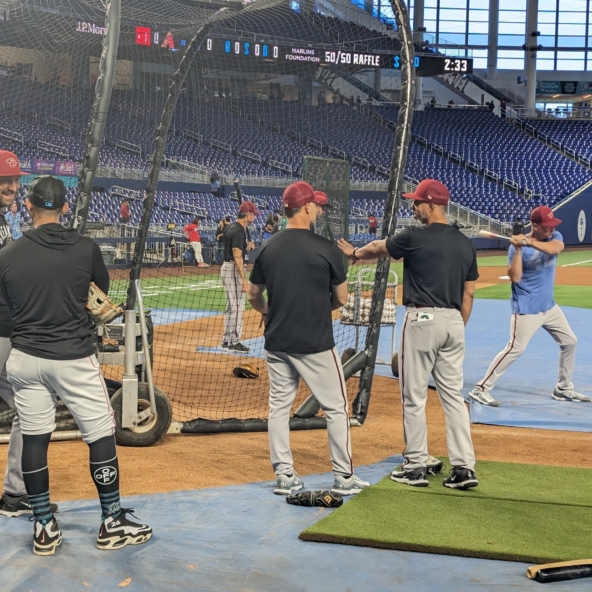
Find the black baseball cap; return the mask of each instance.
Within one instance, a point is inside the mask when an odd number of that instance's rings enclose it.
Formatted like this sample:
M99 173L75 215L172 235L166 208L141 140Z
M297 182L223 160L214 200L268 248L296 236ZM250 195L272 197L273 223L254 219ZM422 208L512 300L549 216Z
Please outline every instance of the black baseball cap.
M31 203L37 207L48 210L57 210L62 208L66 202L66 188L61 180L49 175L43 175L33 180L29 187L26 197Z

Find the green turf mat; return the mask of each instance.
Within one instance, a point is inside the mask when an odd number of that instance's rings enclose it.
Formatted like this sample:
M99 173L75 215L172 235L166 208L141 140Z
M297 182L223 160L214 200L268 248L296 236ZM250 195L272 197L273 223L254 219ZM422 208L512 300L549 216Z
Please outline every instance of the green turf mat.
M592 541L590 534L592 527L592 470L505 463L479 462L476 468L480 486L468 491L454 491L441 486L446 474L430 478L430 488L416 488L392 482L388 476L376 485L364 491L322 520L300 534L303 540L493 559L537 563L587 558L592 557Z
M580 308L592 308L592 286L577 286L555 285L555 300L561 306L570 306ZM510 282L477 289L475 292L475 298L484 299L496 299L509 300L511 295L511 291Z

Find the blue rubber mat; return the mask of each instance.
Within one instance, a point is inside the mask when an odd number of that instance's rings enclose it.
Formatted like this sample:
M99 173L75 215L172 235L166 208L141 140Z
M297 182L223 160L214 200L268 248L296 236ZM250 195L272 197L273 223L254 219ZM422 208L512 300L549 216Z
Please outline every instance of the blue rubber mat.
M94 547L99 524L99 505L94 501L63 502L58 517L65 541L53 557L32 556L32 525L26 517L11 519L0 517L0 588L2 592L43 591L167 591L188 590L211 591L274 591L297 592L321 590L327 592L351 590L414 592L420 591L461 592L513 590L532 590L538 586L525 578L525 564L305 542L297 539L300 532L331 510L289 506L282 497L273 495L271 482L128 498L123 505L136 508L137 516L154 527L154 538L145 545L127 547L118 551L99 551ZM357 470L360 476L375 483L401 462L400 456ZM553 591L589 591L592 579L553 584ZM327 488L332 484L332 475L323 474L303 478L306 486L313 489ZM319 432L319 438L324 442L326 434Z

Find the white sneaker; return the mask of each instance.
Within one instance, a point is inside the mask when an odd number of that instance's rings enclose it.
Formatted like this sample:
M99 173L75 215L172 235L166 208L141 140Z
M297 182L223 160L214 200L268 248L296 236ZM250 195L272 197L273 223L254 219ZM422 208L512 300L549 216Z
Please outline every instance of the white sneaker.
M469 392L469 397L475 401L481 404L490 406L494 407L498 407L499 403L493 398L488 390L478 386L475 386L473 390Z
M303 489L304 485L302 481L299 477L295 471L294 471L291 477L284 475L278 475L276 479L276 485L274 489L274 494L279 495L291 495L292 491L297 491Z
M365 488L370 487L370 483L362 480L356 475L352 474L349 478L341 475L335 475L334 484L331 490L332 494L344 496L356 494Z
M559 401L587 402L589 402L592 400L586 396L576 392L575 390L561 390L556 388L552 394L552 398Z

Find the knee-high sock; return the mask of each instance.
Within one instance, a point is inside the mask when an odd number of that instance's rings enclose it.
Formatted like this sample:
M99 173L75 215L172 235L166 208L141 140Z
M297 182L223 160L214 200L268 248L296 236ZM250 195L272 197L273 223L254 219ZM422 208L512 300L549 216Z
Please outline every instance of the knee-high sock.
M47 460L47 452L51 436L51 433L40 435L23 435L23 449L21 462L24 482L31 507L36 520L51 520L53 515L50 508L49 491L49 476Z
M121 513L119 487L119 469L114 436L107 436L89 444L90 458L90 469L92 477L98 492L102 510L103 517L112 516L116 517Z

